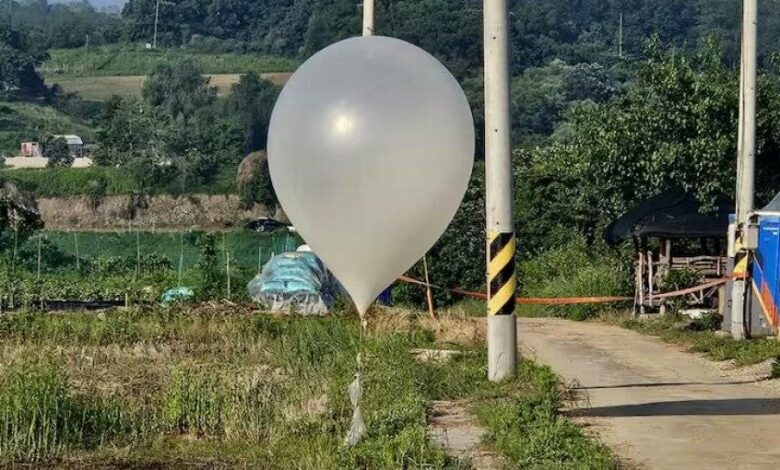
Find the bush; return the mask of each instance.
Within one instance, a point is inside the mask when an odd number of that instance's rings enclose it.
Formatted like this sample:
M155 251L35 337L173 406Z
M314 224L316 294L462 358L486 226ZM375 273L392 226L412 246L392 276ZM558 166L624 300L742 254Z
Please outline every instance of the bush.
M565 297L618 296L629 295L631 291L632 272L621 259L619 254L603 254L596 249L588 246L582 238L575 238L569 244L547 251L532 259L520 263L521 292L524 296L550 298ZM541 313L581 320L589 317L604 309L604 304L587 304L583 305L555 306L541 306Z
M36 196L45 198L90 195L92 182L99 181L105 182L105 195L120 194L131 194L136 186L133 177L128 172L113 168L104 168L94 167L76 169L70 168L30 169L8 170L0 170L0 175L8 180L16 182L22 187L36 194Z
M51 168L60 167L69 167L73 164L74 158L65 139L61 137L44 136L41 140L43 148L43 156L48 159L47 166Z
M183 193L179 179L173 178L149 178L149 173L139 172L137 176L130 170L111 167L30 169L0 169L0 178L17 183L20 187L35 194L38 198L50 198L87 196L91 199L114 195L132 195L146 188L151 195L160 194L236 194L235 167L226 166L222 168L208 181L189 187Z

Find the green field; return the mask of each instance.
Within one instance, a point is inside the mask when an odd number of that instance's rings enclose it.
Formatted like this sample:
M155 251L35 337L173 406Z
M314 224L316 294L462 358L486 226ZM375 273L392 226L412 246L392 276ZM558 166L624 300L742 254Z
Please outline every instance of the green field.
M51 75L46 77L48 82L59 84L65 91L77 93L84 99L103 101L115 95L122 96L140 96L146 75L134 75L116 76L112 75L100 76L79 76ZM215 87L218 95L224 95L230 92L232 85L238 82L241 76L240 74L207 74L210 86ZM283 85L289 77L290 73L282 72L280 73L261 73L261 77L278 85Z
M51 107L28 103L16 102L0 102L0 155L15 156L19 153L20 143L24 141L37 141L43 133L62 134L76 134L88 140L92 137L93 129L87 124L57 111Z
M186 51L182 49L166 50L150 50L117 46L108 46L86 49L57 49L49 51L51 57L42 66L40 70L50 79L57 81L57 76L79 76L83 77L104 76L134 76L150 74L158 64L180 58L192 58L205 74L240 74L252 71L259 73L292 72L297 66L299 61L281 57L250 54L216 54Z
M48 231L43 234L63 252L75 256L78 242L78 253L80 258L135 257L139 248L142 256L153 254L161 255L172 261L173 265L177 266L181 257L184 270L190 270L199 260L199 250L195 244L197 233L191 232L170 233L160 232L137 232L132 231L110 232L68 232ZM272 234L265 234L242 230L219 233L217 237L217 247L220 253L219 257L220 263L224 263L224 250L228 250L233 268L247 270L257 270L259 257L265 262L271 257L272 253L278 254L285 251L294 251L300 243L295 235L283 232Z

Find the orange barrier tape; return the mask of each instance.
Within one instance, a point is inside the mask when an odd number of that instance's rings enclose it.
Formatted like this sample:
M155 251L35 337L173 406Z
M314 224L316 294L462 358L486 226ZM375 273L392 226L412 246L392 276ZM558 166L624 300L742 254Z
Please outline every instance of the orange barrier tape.
M545 298L515 297L515 303L521 305L567 305L584 304L605 303L633 301L633 297L620 297L606 296L604 297L581 297L559 298ZM460 289L448 289L437 285L429 284L432 289L445 290L452 293L486 300L488 296L484 293L468 291ZM398 280L408 283L428 287L429 285L422 281L402 275Z
M557 298L548 298L516 297L515 302L520 305L568 305L587 304L610 303L631 301L636 300L632 297L601 296L603 297L579 297ZM737 274L731 276L718 279L690 288L659 294L654 294L651 298L658 299L663 299L683 296L721 285L726 283L734 279L741 279L746 276ZM452 293L486 300L487 296L485 293L475 292L458 289L450 289L432 284L428 284L423 281L406 276L401 276L399 280L406 283L413 284L440 290L444 290Z

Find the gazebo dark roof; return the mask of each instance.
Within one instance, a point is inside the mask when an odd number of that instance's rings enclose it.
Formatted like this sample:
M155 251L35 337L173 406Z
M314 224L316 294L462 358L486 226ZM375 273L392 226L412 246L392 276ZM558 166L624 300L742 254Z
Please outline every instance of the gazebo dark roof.
M614 246L630 238L674 238L678 239L693 238L726 238L729 222L729 215L734 214L735 206L733 202L724 197L717 200L713 212L702 213L700 204L693 195L681 189L672 189L643 202L608 226L605 231L604 236L608 244Z
M762 209L763 211L772 212L780 212L780 193L778 193L767 206Z

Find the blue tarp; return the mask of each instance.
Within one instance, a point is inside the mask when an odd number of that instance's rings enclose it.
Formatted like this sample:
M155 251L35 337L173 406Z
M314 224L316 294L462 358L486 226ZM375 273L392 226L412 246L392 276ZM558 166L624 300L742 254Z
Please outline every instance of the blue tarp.
M170 289L163 293L162 298L163 304L167 304L175 302L184 301L191 299L195 296L193 290L187 287L178 287L176 288Z
M313 252L294 252L281 254L273 257L263 268L261 273L254 278L248 285L249 296L271 311L281 311L320 315L327 314L339 289L338 285L319 258Z

